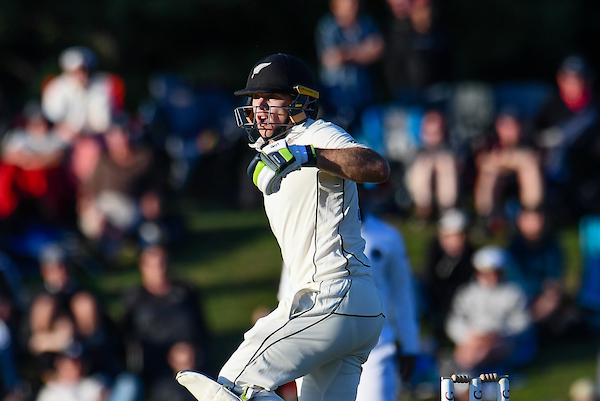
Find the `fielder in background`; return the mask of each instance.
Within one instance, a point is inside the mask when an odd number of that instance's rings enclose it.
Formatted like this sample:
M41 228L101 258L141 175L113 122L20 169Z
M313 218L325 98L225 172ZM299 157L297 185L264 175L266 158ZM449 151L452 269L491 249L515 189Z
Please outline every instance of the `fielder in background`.
M370 263L364 251L365 242L361 235L357 183L370 182L379 183L388 180L390 170L388 162L375 151L358 143L344 129L322 120L315 120L319 95L315 88L314 76L306 64L298 58L280 53L263 58L251 69L245 88L234 93L239 96L249 96L249 104L235 110L237 125L247 129L252 146L258 153L247 169L250 177L263 194L266 213L272 230L280 246L283 260L288 269L292 290L269 315L260 319L245 335L243 342L221 369L216 382L198 372L182 371L176 379L200 400L282 400L275 392L278 386L296 380L299 401L317 400L340 401L355 400L362 365L377 343L385 320L383 301L371 275Z
M373 278L384 300L386 320L378 343L363 366L363 371L357 394L357 401L396 401L402 384L409 381L415 366L416 357L420 351L420 342L419 335L420 327L415 296L414 279L403 236L399 231L375 214L369 204L370 190L364 188L360 189L360 207L362 219L362 235L366 243L365 252L371 262Z

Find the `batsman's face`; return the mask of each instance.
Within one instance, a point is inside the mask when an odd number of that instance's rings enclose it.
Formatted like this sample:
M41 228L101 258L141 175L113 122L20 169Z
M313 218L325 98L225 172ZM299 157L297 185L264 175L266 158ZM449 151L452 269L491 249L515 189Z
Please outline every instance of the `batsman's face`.
M278 94L266 93L264 94L254 94L252 100L253 112L257 127L260 134L263 138L267 139L272 137L276 134L288 123L289 117L286 107L293 101L292 96L283 94Z

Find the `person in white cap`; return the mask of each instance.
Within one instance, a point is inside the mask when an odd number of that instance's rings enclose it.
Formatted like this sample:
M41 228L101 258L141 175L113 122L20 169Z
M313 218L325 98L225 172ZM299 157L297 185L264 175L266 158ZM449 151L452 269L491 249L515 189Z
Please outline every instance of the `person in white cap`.
M82 46L73 46L64 50L59 57L60 74L53 77L42 87L42 107L45 117L54 124L54 128L64 141L71 142L79 136L103 133L109 128L113 114L122 108L122 95L124 91L124 85L121 79L114 74L100 73L95 70L97 59L96 54L89 48Z
M473 265L476 272L474 280L457 290L445 326L447 335L455 343L454 358L457 369L462 373L477 373L486 369L509 369L527 362L535 355L536 339L531 318L527 308L527 299L523 290L517 285L504 280L504 273L507 262L507 254L504 249L494 245L487 245L476 251L473 256Z
M445 321L452 298L459 287L472 279L474 272L471 260L474 251L473 246L469 240L467 234L469 222L467 215L462 209L452 208L443 212L439 220L436 235L432 238L425 254L425 261L420 279L423 300L422 311L424 320L430 325L436 340L440 343L447 341L443 326Z

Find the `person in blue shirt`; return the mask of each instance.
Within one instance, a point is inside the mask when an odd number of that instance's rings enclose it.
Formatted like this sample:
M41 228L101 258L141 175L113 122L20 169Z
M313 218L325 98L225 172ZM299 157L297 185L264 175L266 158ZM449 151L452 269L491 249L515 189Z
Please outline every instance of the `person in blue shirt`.
M581 323L581 317L566 293L563 274L564 266L564 257L557 238L553 234L546 222L546 214L541 208L531 209L524 208L519 211L516 218L517 232L510 242L508 249L510 257L507 273L508 280L515 282L523 288L528 298L530 312L533 320L539 328L538 333L545 338L558 338L573 332Z
M381 58L385 47L383 36L374 20L361 11L360 0L329 0L330 13L323 16L318 22L315 33L316 47L319 59L320 72L319 76L323 94L321 106L325 113L335 123L346 129L351 129L358 121L363 109L373 101L374 95L373 91L371 66Z

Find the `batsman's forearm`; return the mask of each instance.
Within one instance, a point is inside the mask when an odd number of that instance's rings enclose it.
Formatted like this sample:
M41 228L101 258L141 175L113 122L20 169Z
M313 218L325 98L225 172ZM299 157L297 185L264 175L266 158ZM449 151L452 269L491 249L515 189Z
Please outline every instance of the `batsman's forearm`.
M371 182L372 183L380 183L384 182L389 178L390 172L390 167L387 161L380 155L372 149L360 147L355 148L335 149L315 149L318 168L333 175L359 183Z

